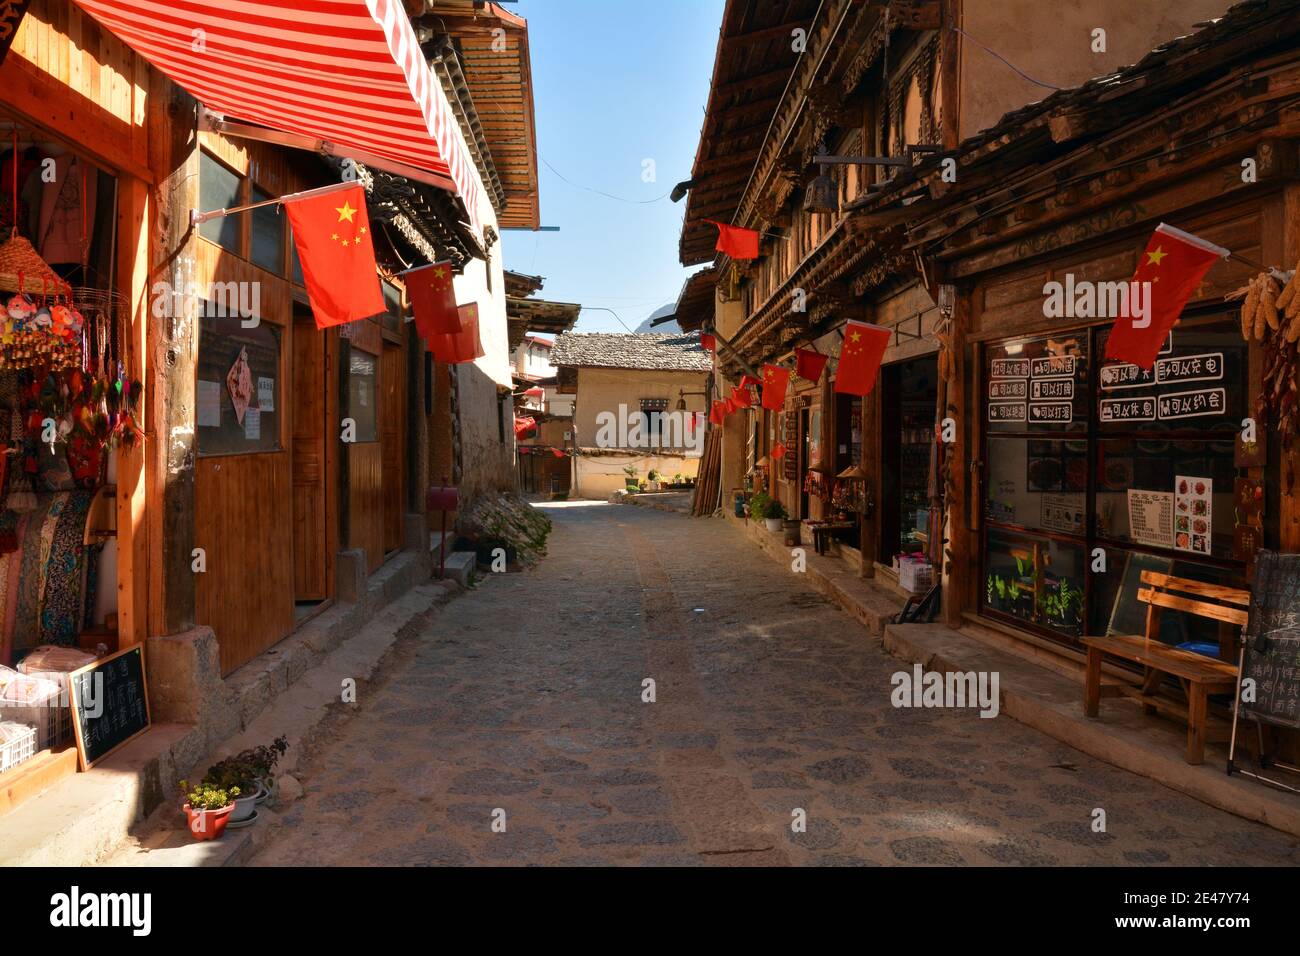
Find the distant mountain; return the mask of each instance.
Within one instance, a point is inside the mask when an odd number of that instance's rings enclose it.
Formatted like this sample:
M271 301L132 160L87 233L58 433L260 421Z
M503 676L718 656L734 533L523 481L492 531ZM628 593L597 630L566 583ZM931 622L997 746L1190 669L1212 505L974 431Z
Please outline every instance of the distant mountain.
M645 333L650 332L666 334L681 332L681 328L676 321L667 322L657 325L653 325L655 320L664 316L671 315L675 312L676 302L672 301L660 307L650 314L634 331L638 333Z

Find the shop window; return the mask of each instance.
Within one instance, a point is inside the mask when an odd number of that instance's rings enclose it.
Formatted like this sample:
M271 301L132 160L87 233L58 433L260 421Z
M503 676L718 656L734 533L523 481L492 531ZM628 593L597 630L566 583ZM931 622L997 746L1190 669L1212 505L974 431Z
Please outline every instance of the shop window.
M291 228L289 234L290 268L290 278L293 283L299 285L304 285L304 279L296 245Z
M281 447L280 430L281 391L280 387L281 329L263 322L252 328L244 328L238 317L209 317L205 312L199 319L200 334L196 389L196 417L198 454L204 456L278 451Z
M1104 354L1109 328L1082 329L994 343L984 348L982 394L986 435L982 459L984 609L1058 636L1143 632L1145 608L1136 598L1142 569L1240 587L1244 564L1234 550L1235 435L1247 411L1247 352L1234 323L1214 317L1184 320L1173 331L1150 372L1123 363L1088 360ZM1217 624L1183 621L1160 638L1175 644L1198 640L1207 648L1219 639ZM1080 613L1072 616L1070 606L1077 598Z
M378 360L376 356L353 347L350 351L348 371L348 415L355 423L354 441L360 443L377 441L377 374Z
M241 206L242 178L206 151L200 151L199 172L200 206L205 211ZM240 220L239 216L226 216L208 220L199 225L199 235L236 254L242 254Z
M991 610L1072 637L1082 636L1085 613L1085 551L1081 544L1038 536L991 529L987 536L985 579L985 605Z
M671 442L674 438L664 426L668 403L666 399L648 399L642 398L640 402L640 412L642 416L642 433L649 448L666 447L663 439L668 438Z
M278 205L272 205L251 210L251 261L256 265L276 275L282 275L284 270L284 243L285 233L284 218L281 214ZM256 203L272 199L270 195L253 187L250 194L250 203Z

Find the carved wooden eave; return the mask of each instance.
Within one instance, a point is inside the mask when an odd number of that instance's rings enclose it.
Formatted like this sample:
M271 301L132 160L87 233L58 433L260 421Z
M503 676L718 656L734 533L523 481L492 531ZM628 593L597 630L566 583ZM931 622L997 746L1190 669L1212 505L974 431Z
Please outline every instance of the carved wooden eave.
M814 137L807 134L816 123L815 112L809 105L809 94L816 87L836 88L836 78L842 74L856 48L842 39L866 32L866 24L881 17L884 4L862 2L858 0L827 0L807 38L807 46L792 74L784 96L774 112L771 125L738 208L736 223L745 224L755 222L755 203L770 191L784 191L787 196L794 187L774 187L780 161L792 155L801 155Z
M792 339L811 338L828 319L857 317L863 308L861 298L867 291L885 281L894 273L909 268L909 256L901 251L903 238L901 230L883 230L867 237L851 233L842 220L822 240L767 299L754 310L734 339L735 348L752 361L758 361ZM806 290L805 313L793 312L795 289Z

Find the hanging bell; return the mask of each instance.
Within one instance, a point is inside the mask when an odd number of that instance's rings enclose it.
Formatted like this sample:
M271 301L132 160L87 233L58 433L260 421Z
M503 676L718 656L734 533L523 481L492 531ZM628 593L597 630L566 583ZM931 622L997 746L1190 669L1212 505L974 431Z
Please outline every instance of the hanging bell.
M829 174L823 173L813 178L806 188L803 203L803 211L810 213L837 213L839 209L839 192L837 183Z

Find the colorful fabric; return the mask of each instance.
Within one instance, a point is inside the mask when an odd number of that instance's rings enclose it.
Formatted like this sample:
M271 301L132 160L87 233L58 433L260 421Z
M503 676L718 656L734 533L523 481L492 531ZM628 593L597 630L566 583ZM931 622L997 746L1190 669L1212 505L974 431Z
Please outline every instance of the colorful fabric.
M85 585L84 530L93 494L86 492L68 493L56 521L47 521L46 525L56 525L52 530L52 542L46 559L40 621L41 644L75 645L83 613L83 589Z

